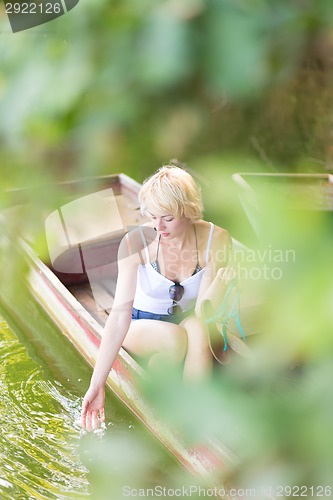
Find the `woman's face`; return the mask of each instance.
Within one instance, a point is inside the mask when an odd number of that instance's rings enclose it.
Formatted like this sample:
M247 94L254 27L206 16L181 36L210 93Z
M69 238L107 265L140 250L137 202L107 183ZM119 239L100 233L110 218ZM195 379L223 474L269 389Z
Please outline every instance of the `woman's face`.
M184 231L187 226L189 222L187 218L175 218L172 214L160 213L154 213L148 209L148 214L151 218L153 227L156 228L157 233L163 238L170 239L177 237L184 233Z

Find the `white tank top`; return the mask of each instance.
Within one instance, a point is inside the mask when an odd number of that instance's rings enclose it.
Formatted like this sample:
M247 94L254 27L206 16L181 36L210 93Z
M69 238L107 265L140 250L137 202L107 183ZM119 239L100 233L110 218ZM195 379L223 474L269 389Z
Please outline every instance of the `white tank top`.
M147 260L145 264L139 264L138 269L136 291L134 299L133 307L140 310L158 314L167 314L167 310L173 303L169 296L169 287L175 283L161 274L154 269L149 260L149 254L146 242L144 240L145 246L145 251ZM184 313L194 307L196 302L203 273L205 268L204 268L179 283L184 287L184 293L182 298L178 303ZM214 226L210 221L211 226L206 249L205 260L205 265L208 265L209 253L213 234ZM142 231L142 238L144 238Z

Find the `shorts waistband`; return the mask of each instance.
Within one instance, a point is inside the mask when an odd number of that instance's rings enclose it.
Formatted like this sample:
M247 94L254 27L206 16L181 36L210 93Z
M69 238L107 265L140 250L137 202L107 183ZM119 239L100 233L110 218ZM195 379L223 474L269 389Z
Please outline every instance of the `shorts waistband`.
M185 318L190 315L193 314L193 309L189 310L180 314L171 315L167 314L159 314L146 311L139 310L135 308L132 308L132 318L133 320L142 319L150 319L168 322L178 324Z

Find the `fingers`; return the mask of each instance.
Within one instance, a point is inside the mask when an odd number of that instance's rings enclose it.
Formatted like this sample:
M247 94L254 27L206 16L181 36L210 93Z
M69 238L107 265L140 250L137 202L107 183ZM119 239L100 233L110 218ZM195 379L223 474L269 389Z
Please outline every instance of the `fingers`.
M223 276L225 272L226 268L219 268L217 273L217 277L220 279L223 279Z
M82 408L81 417L81 426L83 430L87 430L89 432L96 430L99 428L99 423L102 423L101 424L105 422L105 416L104 407L99 410L87 410L86 407L87 405L83 404Z
M227 284L235 277L235 271L229 266L226 267L218 269L217 274L216 276L222 281Z
M86 413L81 413L81 426L83 430L86 430Z
M99 425L98 415L98 411L96 410L92 410L94 411L89 411L87 412L86 421L86 428L88 432L91 432L98 429Z
M81 428L82 426L83 430L86 430L87 426L86 423L87 411L88 403L84 397L84 399L82 404L81 417Z
M91 420L92 430L97 430L99 426L98 412L99 411L95 410L91 412Z
M98 412L96 410L92 411L88 411L84 414L81 415L81 425L83 429L84 430L88 430L86 431L90 432L94 430L97 430L99 426Z
M89 432L93 431L92 430L92 418L91 411L87 411L86 418L86 430Z
M105 415L104 408L101 408L99 411L101 424L102 423L106 422L105 421Z

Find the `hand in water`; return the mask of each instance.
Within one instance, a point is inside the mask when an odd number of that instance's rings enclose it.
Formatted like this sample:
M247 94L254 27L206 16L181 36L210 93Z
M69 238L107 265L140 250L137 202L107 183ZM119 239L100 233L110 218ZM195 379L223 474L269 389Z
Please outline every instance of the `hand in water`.
M91 431L98 429L100 423L104 423L105 419L104 407L105 395L105 388L98 388L90 387L84 397L82 405L81 418L81 423L83 430Z

